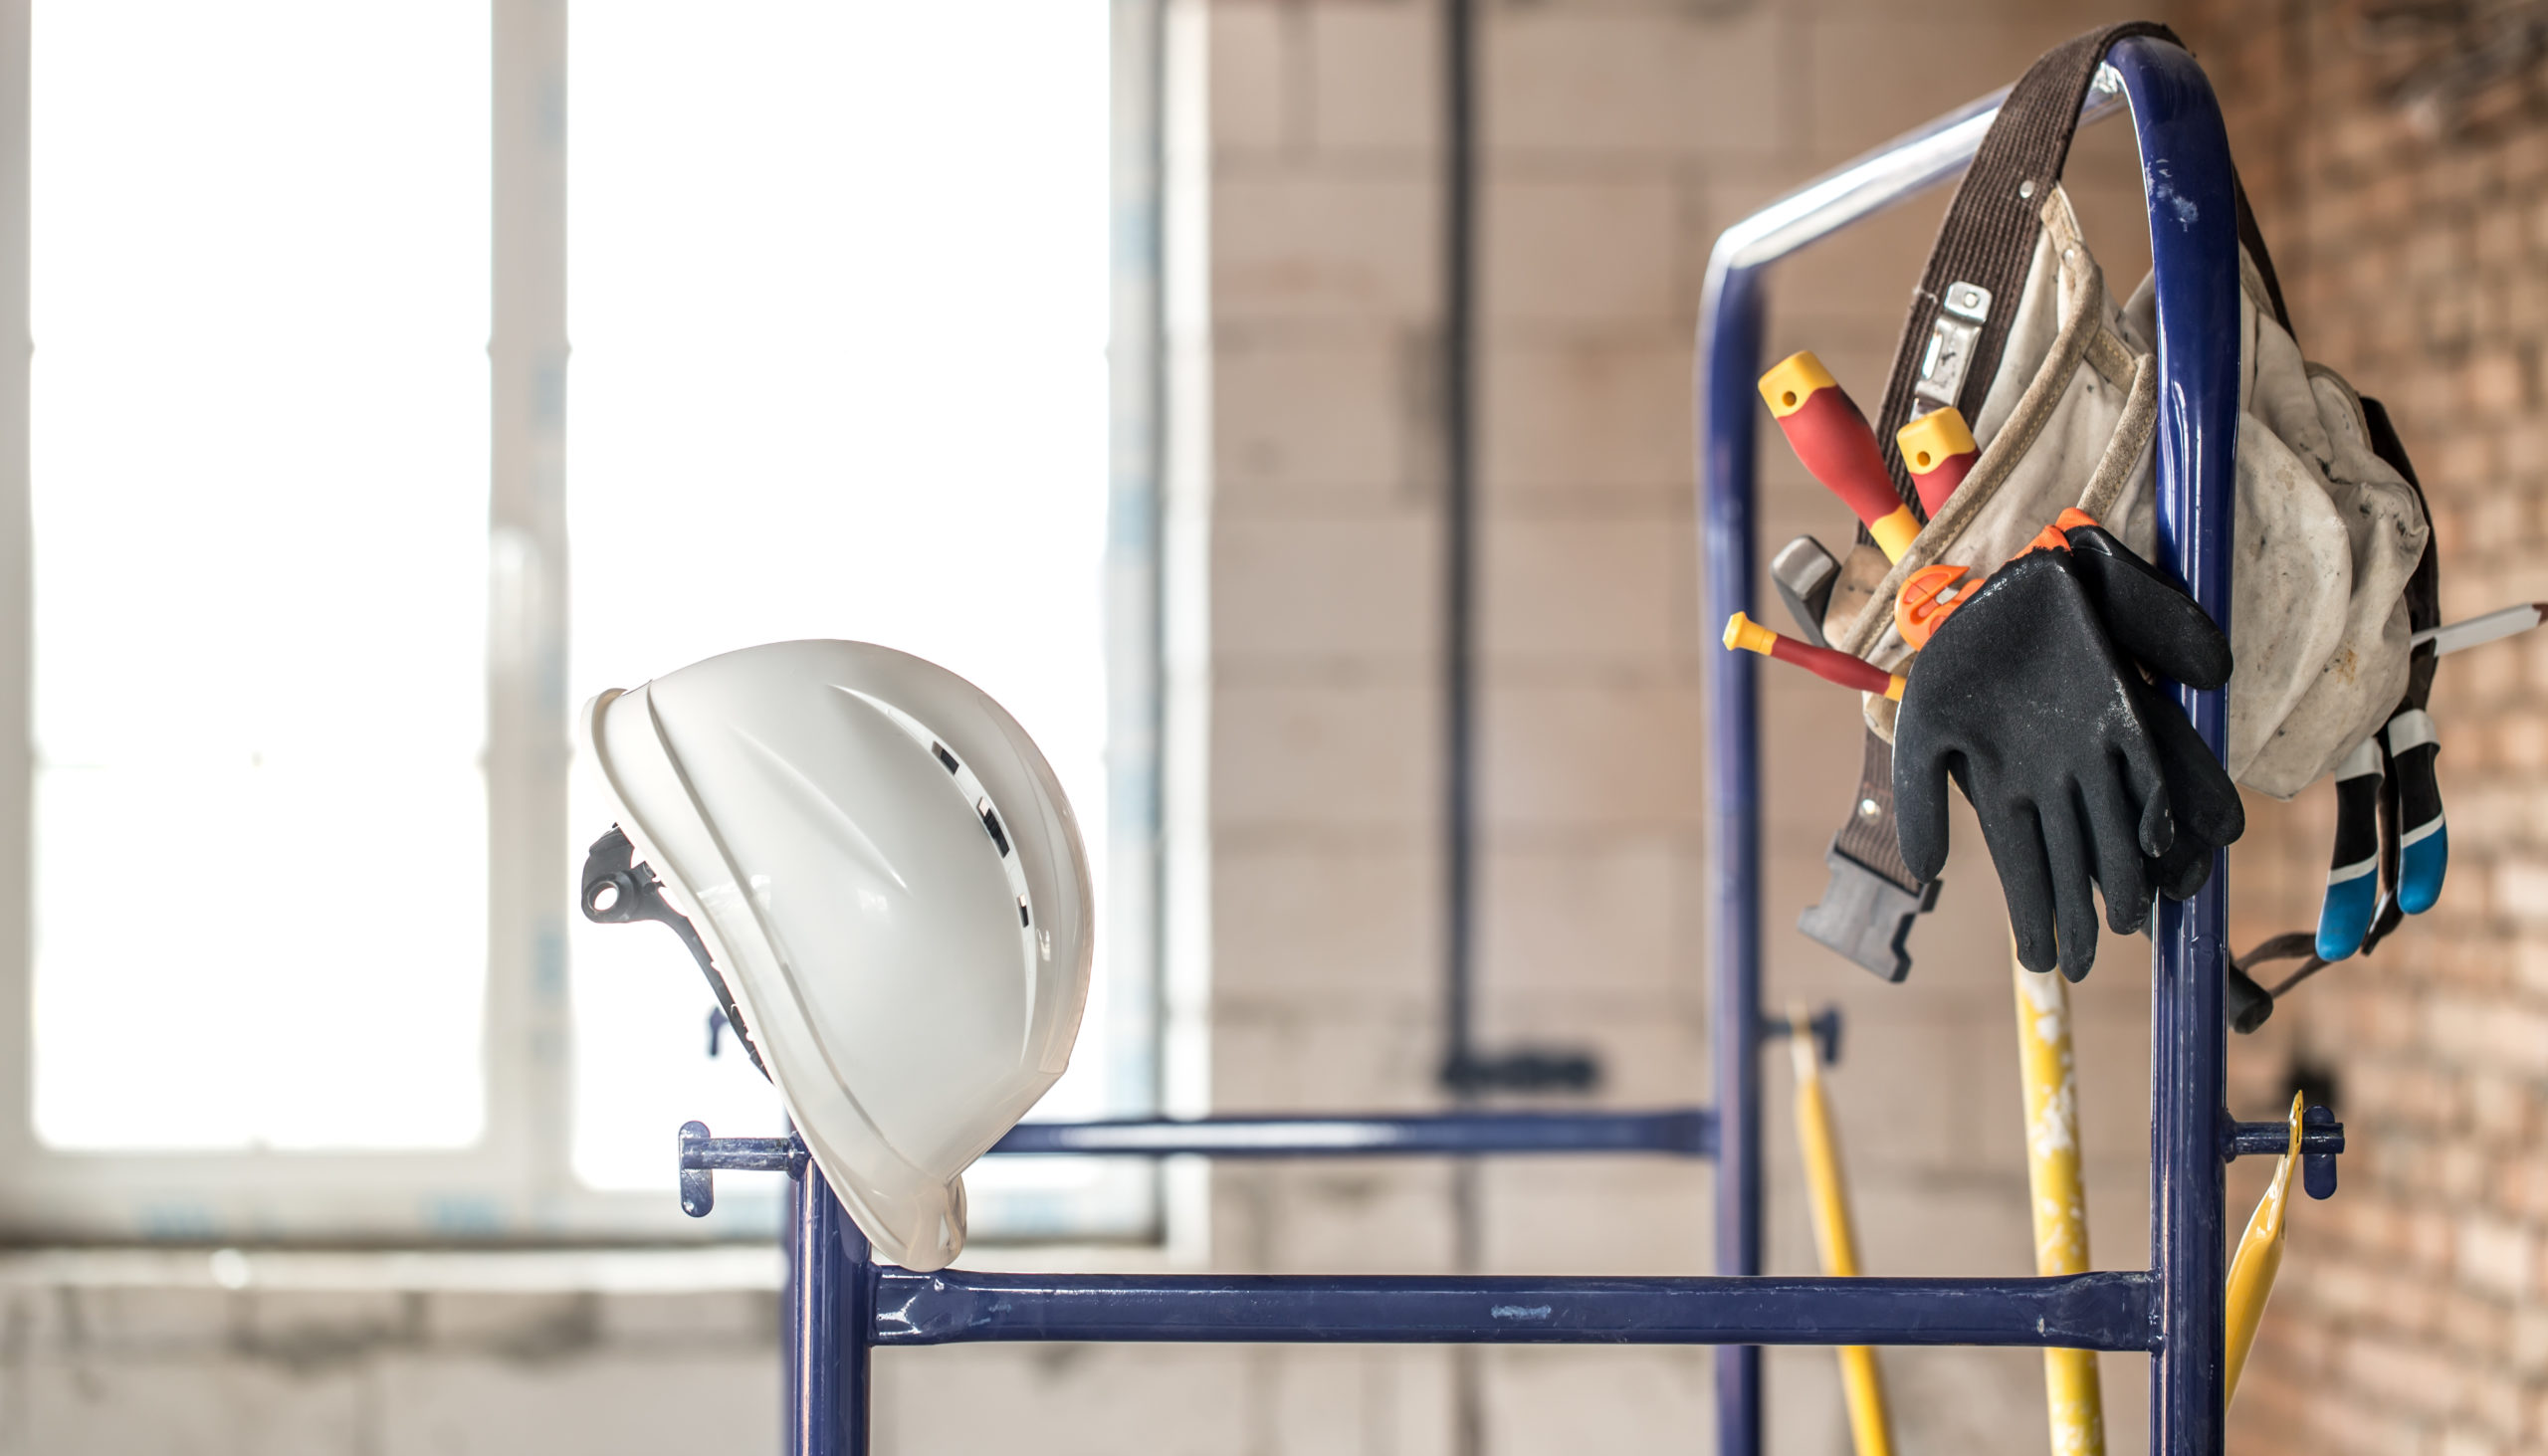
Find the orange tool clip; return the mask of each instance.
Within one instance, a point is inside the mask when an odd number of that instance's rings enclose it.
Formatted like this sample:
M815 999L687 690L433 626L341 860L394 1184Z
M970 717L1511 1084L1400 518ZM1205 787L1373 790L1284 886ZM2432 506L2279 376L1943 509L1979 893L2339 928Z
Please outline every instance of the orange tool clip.
M1983 584L1987 576L1966 581L1969 567L1936 562L1912 573L1899 589L1894 606L1894 619L1898 632L1914 650L1923 649L1944 619ZM2075 508L2064 508L2053 524L2043 527L2017 554L2036 549L2067 550L2066 530L2099 524L2093 517Z
M1897 496L1871 425L1812 351L1801 351L1775 365L1759 379L1758 389L1799 458L1818 481L1849 506L1890 560L1899 560L1921 528L1919 520Z
M1925 514L1934 520L1978 460L1979 449L1960 411L1951 406L1920 416L1896 431L1896 446L1911 476Z
M1967 566L1936 563L1912 573L1898 592L1894 610L1895 625L1903 638L1914 650L1925 648L1932 633L1959 602L1981 583L1977 580L1959 589L1957 583L1970 574Z

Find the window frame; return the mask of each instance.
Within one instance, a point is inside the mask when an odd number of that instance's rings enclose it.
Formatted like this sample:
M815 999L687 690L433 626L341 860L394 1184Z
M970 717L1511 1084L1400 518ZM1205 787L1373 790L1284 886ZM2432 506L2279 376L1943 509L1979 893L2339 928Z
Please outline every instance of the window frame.
M570 851L601 828L567 823L569 714L559 673L567 641L567 0L490 0L492 119L487 685L488 943L483 1029L486 1124L468 1148L406 1151L84 1151L46 1147L33 1125L30 353L32 0L0 0L0 754L21 767L0 775L0 1049L18 1065L0 1080L0 1237L14 1242L362 1245L681 1243L766 1239L781 1221L784 1181L775 1175L724 1175L711 1217L686 1218L671 1194L586 1187L572 1171L572 1011L566 961ZM1110 973L1117 978L1110 1025L1083 1027L1080 1050L1109 1056L1109 1102L1127 1116L1161 1107L1162 652L1161 478L1163 467L1159 148L1161 0L1106 0L1111 10L1113 246L1107 646L1109 668ZM1086 1198L1042 1196L1015 1210L975 1197L976 1228L995 1239L1148 1241L1164 1234L1161 1182L1150 1163L1109 1160ZM240 1047L240 1056L292 1057L290 1045ZM428 897L388 915L432 915Z

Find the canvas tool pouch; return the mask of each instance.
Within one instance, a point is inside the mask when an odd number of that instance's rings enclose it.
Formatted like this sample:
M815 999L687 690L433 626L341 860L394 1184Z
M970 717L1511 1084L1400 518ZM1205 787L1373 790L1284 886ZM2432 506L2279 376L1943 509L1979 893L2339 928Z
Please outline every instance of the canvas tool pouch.
M2154 288L2148 279L2123 302L2111 296L2058 178L2088 88L2120 86L2101 60L2115 40L2138 33L2173 39L2162 27L2139 23L2090 33L2045 54L2010 94L1957 192L1913 300L1875 429L1903 501L1917 500L1892 438L1911 419L1952 404L1961 410L1982 450L1969 474L1896 563L1863 538L1846 560L1823 623L1830 645L1899 673L1915 656L1894 626L1892 602L1908 575L1938 561L1992 571L2070 506L2103 521L2146 559L2156 560L2154 445L2159 416ZM2411 616L2433 616L2428 563L2422 609L2411 615L2409 587L2428 548L2428 518L2415 485L2375 451L2363 402L2336 372L2305 360L2294 341L2263 245L2240 194L2239 418L2237 426L2228 769L2242 784L2285 799L2336 767L2399 709L2410 688ZM1895 704L1870 696L1863 707L1870 733L1859 792L1832 852L1916 894L1893 839L1889 751Z

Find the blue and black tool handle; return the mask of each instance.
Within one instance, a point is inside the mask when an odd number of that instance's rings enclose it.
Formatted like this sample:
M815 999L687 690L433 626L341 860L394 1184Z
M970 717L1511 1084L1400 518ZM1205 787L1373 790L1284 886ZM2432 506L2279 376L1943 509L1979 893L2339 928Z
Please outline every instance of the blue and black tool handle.
M2337 823L2330 870L2315 941L2315 953L2331 962L2370 949L2408 915L2422 914L2437 905L2447 870L2448 838L2436 770L2440 747L2433 720L2421 706L2402 706L2379 732L2365 739L2336 769ZM2416 654L2428 662L2440 652L2429 642L2417 645Z
M2440 747L2433 720L2422 706L2402 706L2378 733L2366 739L2336 770L2337 823L2326 895L2315 935L2279 935L2231 963L2228 988L2230 1021L2239 1032L2251 1032L2269 1017L2273 1000L2329 963L2370 950L2409 915L2421 915L2438 903L2449 860L2447 826L2435 771ZM2530 603L2416 632L2410 697L2420 699L2429 689L2437 658L2529 630L2548 618L2548 603ZM2270 989L2246 973L2254 963L2305 957L2302 966Z
M2448 837L2435 769L2440 748L2431 718L2422 708L2413 708L2393 716L2381 734L2388 761L2388 806L2395 825L2400 858L2394 877L2396 902L2405 915L2423 914L2437 904L2447 867Z
M2438 903L2448 863L2448 835L2436 770L2440 747L2436 727L2425 707L2436 662L2445 655L2528 631L2548 617L2548 603L2523 603L2446 625L2424 626L2415 633L2408 698L2379 734L2385 766L2379 808L2382 819L2383 876L2389 887L2387 901L2361 942L2366 949L2396 925L2401 916L2422 914Z
M2380 819L2381 793L2385 780L2382 744L2378 733L2366 737L2335 769L2335 788L2338 802L2332 859L2316 934L2315 955L2329 962L2349 957L2361 948L2381 906L2382 839Z
M2437 902L2446 867L2447 848L2434 763L2439 747L2427 710L2440 648L2434 637L2441 628L2438 548L2430 539L2403 592L2411 631L2416 634L2407 687L2388 724L2337 768L2338 821L2327 892L2313 943L2315 955L2329 962L2374 948L2410 913L2421 913ZM2432 520L2417 474L2382 403L2366 396L2362 402L2372 452L2403 476ZM2414 750L2401 760L2393 736ZM2405 840L2415 830L2417 847L2410 854ZM2364 871L2366 854L2378 874Z

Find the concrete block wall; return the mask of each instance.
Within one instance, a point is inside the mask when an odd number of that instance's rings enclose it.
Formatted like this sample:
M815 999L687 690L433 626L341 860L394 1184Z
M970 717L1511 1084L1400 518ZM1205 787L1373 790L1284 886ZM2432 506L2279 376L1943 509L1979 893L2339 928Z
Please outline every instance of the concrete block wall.
M1707 1101L1702 662L1716 635L1700 623L1690 461L1691 336L1706 250L1718 229L1812 174L2013 77L2044 47L2127 9L2087 4L1543 3L1482 5L1483 220L1480 1023L1486 1045L1581 1044L1603 1058L1602 1102L1626 1106ZM1221 0L1212 7L1214 1104L1226 1110L1438 1106L1441 479L1436 386L1441 281L1438 6L1413 0ZM1768 675L1770 998L1841 1003L1851 1018L1849 1061L1834 1075L1871 1269L1903 1273L2029 1272L2011 991L1996 886L1969 821L1943 907L1922 930L1915 979L1887 988L1784 929L1822 888L1821 852L1855 781L1855 700L1775 668ZM1475 1174L1482 1267L1505 1272L1696 1273L1710 1267L1710 1172L1703 1166L1625 1160L1486 1163ZM1453 1268L1461 1185L1441 1166L1224 1168L1214 1174L1216 1262L1292 1271ZM1637 1449L1706 1447L1712 1395L1707 1352L1501 1350L1478 1357L1475 1402L1486 1451L1559 1452L1591 1438ZM2109 1268L2144 1263L2147 978L2141 945L2118 946L2079 996L2093 1220ZM1945 198L1934 197L1798 259L1776 283L1771 356L1809 345L1871 395ZM2043 1441L2038 1361L2028 1352L1931 1352L1888 1355L1909 1448L2027 1451ZM1361 1352L1354 1364L1392 1372L1350 1449L1449 1449L1463 1385L1445 1352ZM2081 141L2071 183L2119 292L2147 268L2130 137L2111 127ZM1828 1354L1782 1351L1770 1359L1777 1451L1840 1451L1847 1443ZM1777 1060L1771 1063L1772 1267L1804 1271L1812 1261ZM1848 518L1798 470L1772 460L1762 529L1765 551L1804 529L1842 540ZM2117 1449L2139 1442L2141 1362L2108 1360ZM1258 1351L1259 1389L1337 1353Z
M439 1456L486 1452L610 1453L777 1449L780 1397L775 1299L768 1292L671 1295L236 1292L212 1288L20 1288L0 1292L0 1451L12 1456L150 1452L178 1456Z

